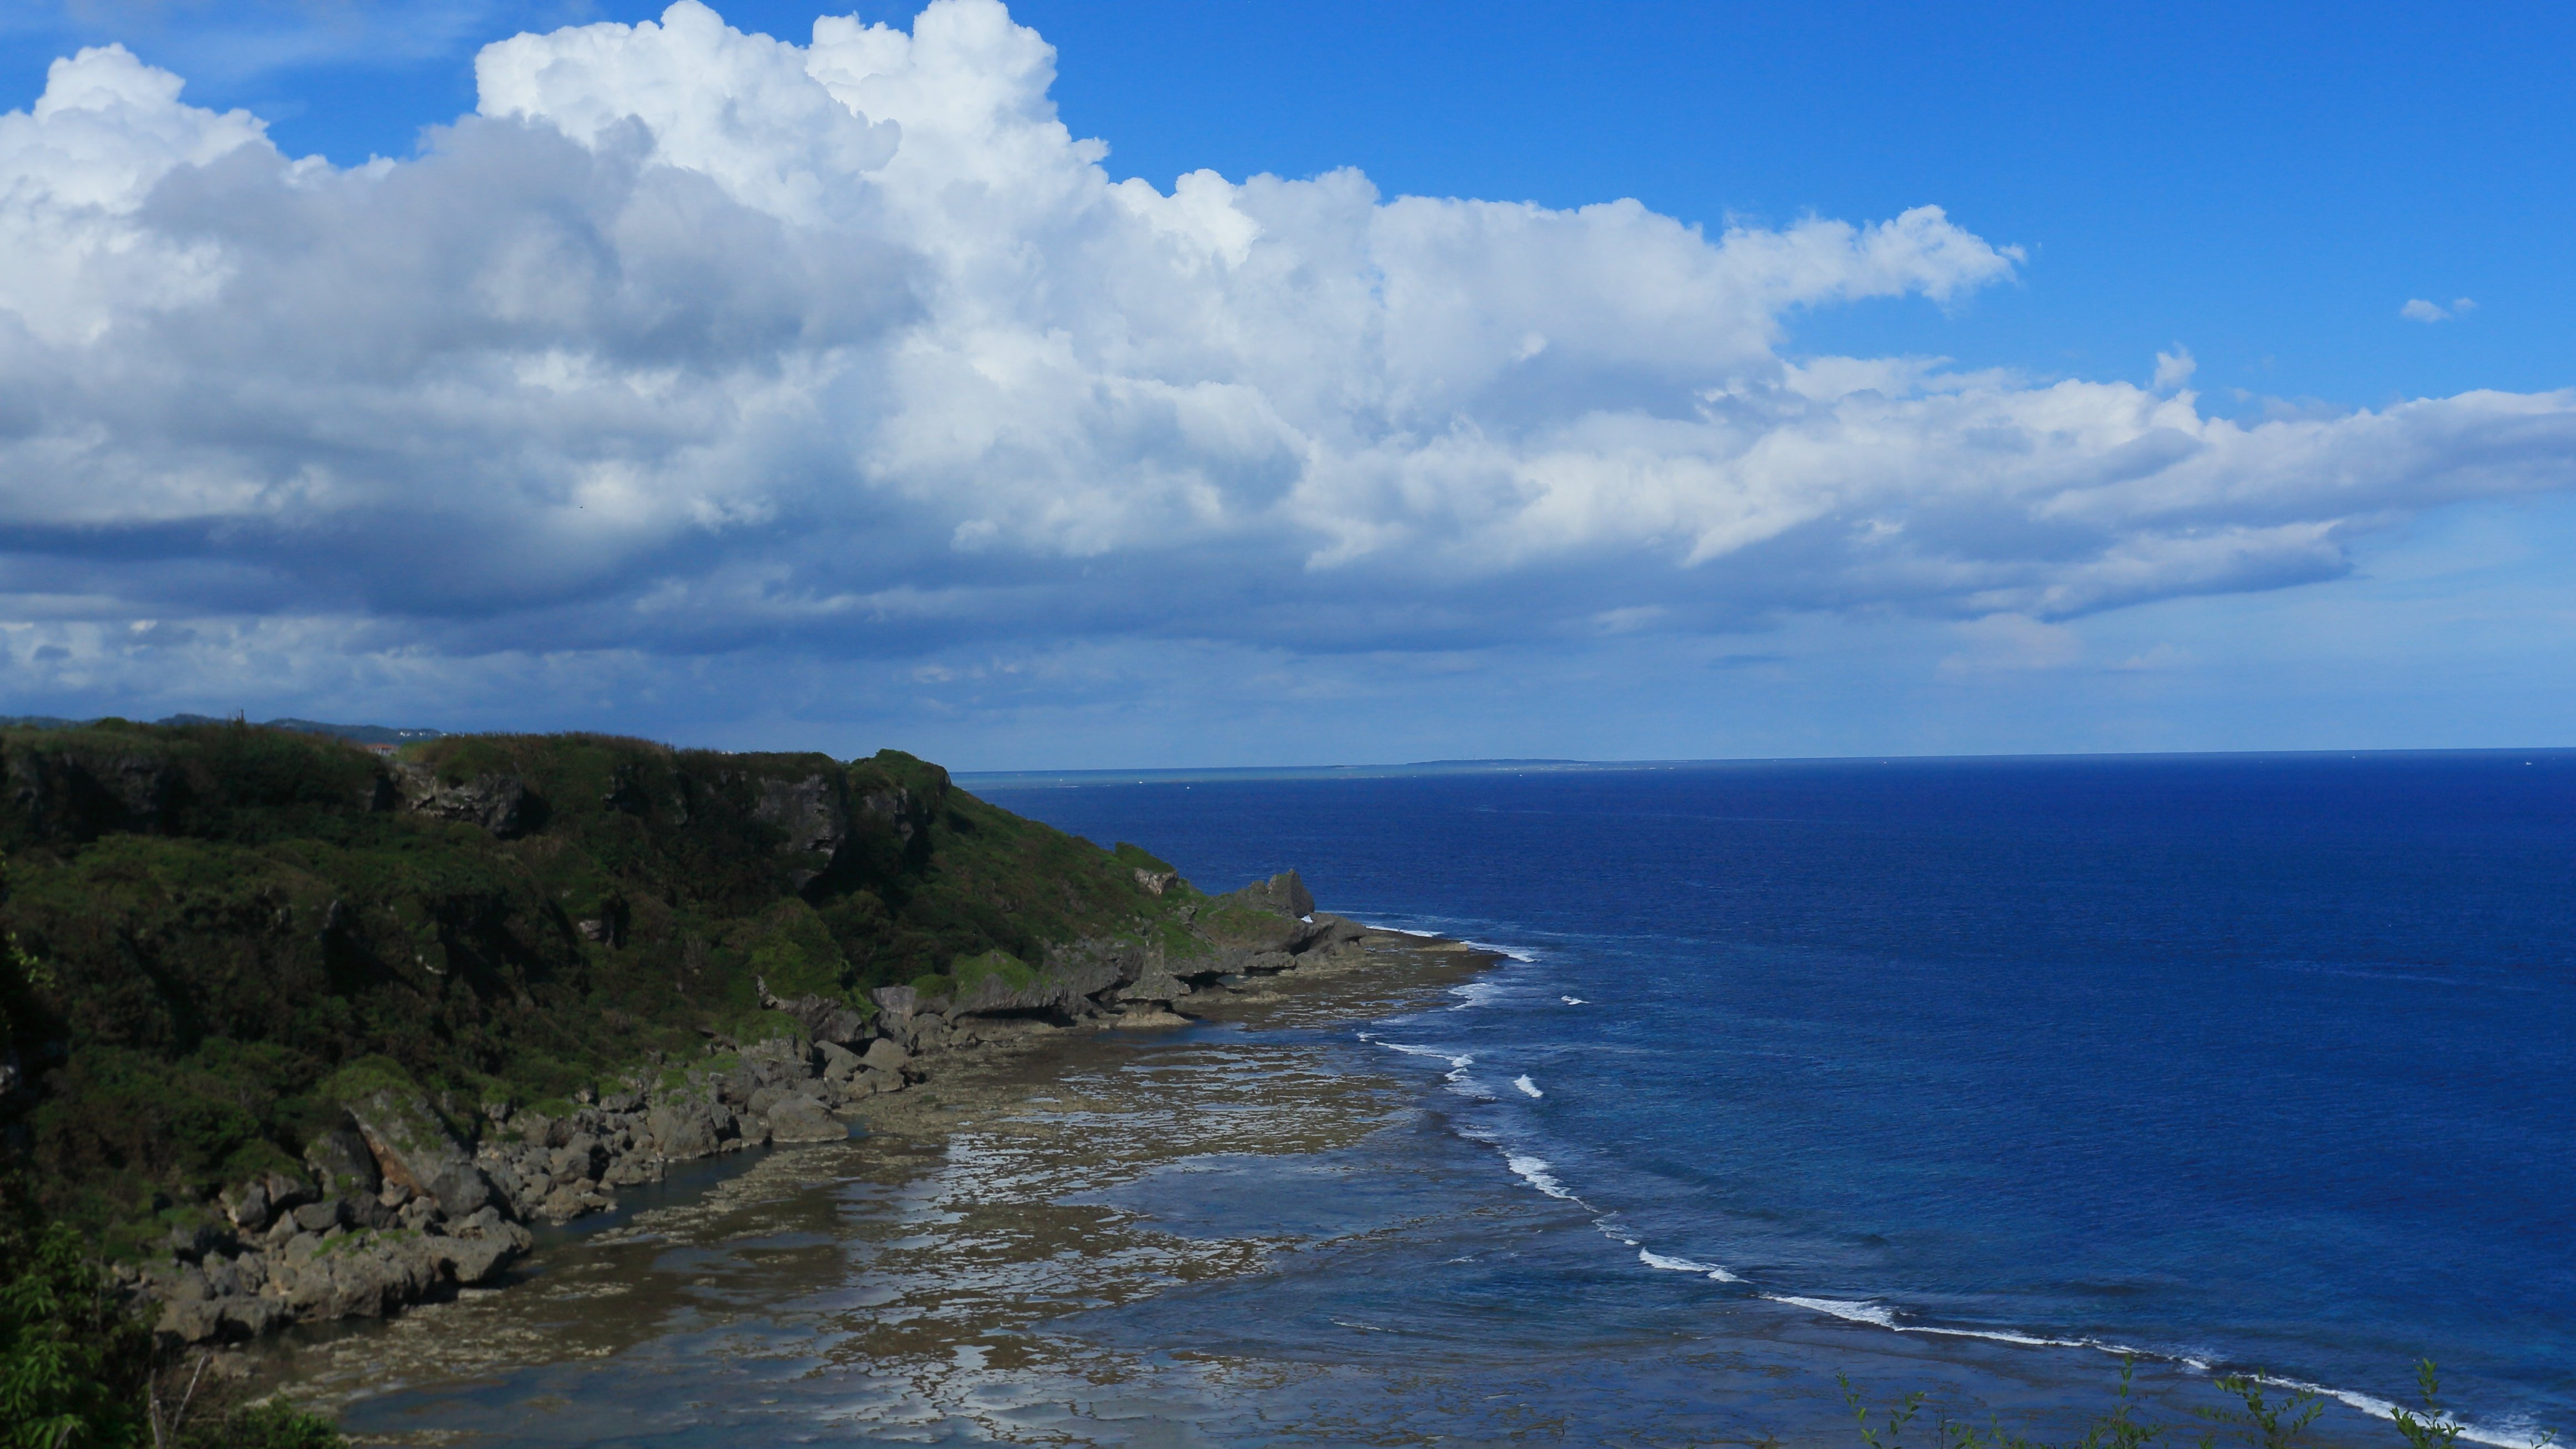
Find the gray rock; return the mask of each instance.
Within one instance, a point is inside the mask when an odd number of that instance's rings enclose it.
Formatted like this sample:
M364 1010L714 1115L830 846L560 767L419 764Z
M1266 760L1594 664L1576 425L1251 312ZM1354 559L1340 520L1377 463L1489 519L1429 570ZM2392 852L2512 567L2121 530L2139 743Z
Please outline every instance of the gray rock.
M156 1325L156 1332L192 1345L214 1341L222 1331L223 1316L221 1306L213 1300L201 1298L166 1302Z
M1172 975L1158 961L1150 965L1144 975L1116 992L1116 999L1124 1003L1167 1006L1192 994L1193 988Z
M585 1183L567 1183L554 1189L539 1208L540 1215L559 1222L613 1205L613 1199Z
M465 1217L491 1203L494 1198L494 1190L489 1180L475 1164L460 1159L447 1167L429 1186L429 1193L444 1214L452 1219Z
M860 1060L865 1068L874 1071L898 1074L911 1062L910 1054L891 1040L881 1038L871 1044Z
M1369 934L1368 928L1338 916L1314 911L1308 937L1296 949L1301 953L1329 949L1358 941Z
M283 1325L284 1314L279 1304L263 1297L244 1295L214 1300L220 1316L221 1330L219 1337L229 1340L258 1338Z
M433 767L411 764L396 764L396 782L410 810L440 818L478 824L500 838L511 838L526 830L535 802L523 781L512 775L485 773L468 782L453 784L441 781Z
M660 1158L634 1154L615 1158L599 1179L602 1186L612 1188L663 1181L665 1174Z
M685 1160L706 1156L720 1150L722 1142L738 1132L732 1112L720 1104L676 1102L657 1105L648 1116L648 1126L653 1142L653 1151L671 1160Z
M267 1173L261 1180L273 1214L280 1214L298 1206L318 1200L321 1194L311 1182L300 1177L278 1173Z
M780 1142L807 1142L845 1140L849 1135L847 1126L829 1113L823 1104L809 1096L784 1096L769 1107L766 1116L773 1140Z
M810 994L791 1000L768 999L763 1004L786 1013L797 1020L816 1044L849 1044L864 1040L870 1033L869 1017L833 998Z
M264 1184L256 1179L232 1187L223 1194L222 1201L228 1215L239 1229L255 1233L264 1229L272 1219L273 1212Z
M340 1224L342 1217L342 1201L336 1198L303 1206L295 1209L291 1216L301 1231L318 1234Z
M907 1084L903 1074L872 1067L863 1072L860 1082L871 1094L882 1094L902 1091Z
M827 1081L845 1081L863 1069L865 1064L864 1058L831 1041L819 1041L817 1048L822 1061L822 1075Z
M384 1179L421 1194L430 1191L431 1184L455 1165L466 1162L466 1155L425 1099L414 1091L388 1087L346 1105L350 1116L378 1164Z
M345 1127L317 1136L308 1146L304 1155L307 1166L312 1170L324 1196L351 1196L374 1195L382 1186L382 1173L365 1137L354 1129Z
M219 1245L226 1243L230 1238L215 1225L209 1221L172 1229L168 1242L172 1257L183 1262L195 1262Z
M596 1180L606 1161L606 1151L597 1138L586 1133L578 1136L552 1154L547 1166L548 1173L558 1180L574 1179Z
M760 795L752 813L755 819L780 828L786 836L778 848L791 864L790 880L799 891L829 868L851 832L846 777L838 773L818 773L799 779L762 778L756 783Z

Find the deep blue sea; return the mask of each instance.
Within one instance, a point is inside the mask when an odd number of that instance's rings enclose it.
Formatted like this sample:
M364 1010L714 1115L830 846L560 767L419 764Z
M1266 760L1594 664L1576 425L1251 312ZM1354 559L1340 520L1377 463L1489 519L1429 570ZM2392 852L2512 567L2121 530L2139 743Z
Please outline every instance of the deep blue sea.
M2414 1360L2437 1360L2446 1398L2495 1443L2576 1427L2576 754L2462 754L1776 763L1321 778L966 782L990 800L1104 843L1143 842L1211 891L1294 865L1327 911L1494 944L1515 957L1443 1009L1377 1025L1364 1045L1418 1073L1446 1137L1497 1181L1577 1220L1522 1298L1564 1331L1613 1345L1628 1318L1669 1334L1759 1295L1867 1333L1996 1335L2077 1375L2104 1374L2103 1347L2313 1384L2361 1399L2412 1400ZM1291 1274L1264 1299L1290 1325L1300 1282Z

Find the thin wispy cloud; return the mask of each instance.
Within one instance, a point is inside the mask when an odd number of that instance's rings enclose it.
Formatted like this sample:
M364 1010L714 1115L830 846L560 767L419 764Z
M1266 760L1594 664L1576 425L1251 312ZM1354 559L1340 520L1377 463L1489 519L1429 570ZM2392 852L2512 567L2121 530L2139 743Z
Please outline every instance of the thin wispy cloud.
M2247 425L2198 411L2187 348L2157 355L2152 387L1798 352L1791 327L1802 311L1918 296L1956 305L2017 274L2022 254L1928 205L1883 217L1704 232L1626 200L1579 208L1383 194L1361 173L1118 181L1055 117L1051 47L988 0L938 0L907 30L826 18L807 47L741 34L686 0L657 23L526 34L481 51L478 112L432 133L418 158L344 169L279 153L254 115L189 107L178 79L111 47L59 61L34 108L0 118L0 538L1 664L25 682L90 677L147 646L164 674L218 682L282 654L348 659L414 681L498 658L625 662L763 651L908 659L988 641L1186 639L1294 651L1469 650L1534 638L1738 628L1791 611L1890 611L1989 620L1963 668L2064 663L2053 621L2179 595L2267 589L2340 575L2355 534L2448 502L2565 489L2576 477L2576 394L2483 392Z
M2477 305L2471 298L2461 297L2453 300L2447 307L2424 299L2411 299L2399 309L2399 315L2405 319L2428 323L2435 323L2452 319L2475 309Z

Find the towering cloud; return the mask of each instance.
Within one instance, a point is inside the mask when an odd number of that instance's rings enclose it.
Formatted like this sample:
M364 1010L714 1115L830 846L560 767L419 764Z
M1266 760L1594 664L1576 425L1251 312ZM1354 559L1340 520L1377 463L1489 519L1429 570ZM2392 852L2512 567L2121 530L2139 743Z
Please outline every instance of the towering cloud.
M2019 259L1926 206L1883 221L1704 233L1624 200L1579 209L1380 195L1362 175L1115 181L1053 113L1053 50L991 0L935 0L908 32L824 18L806 47L738 33L692 0L652 24L584 26L490 45L476 63L480 105L409 158L346 169L280 155L255 117L188 107L176 79L111 46L57 62L35 107L0 118L0 532L5 668L32 679L145 622L216 663L260 629L415 662L519 650L693 653L768 644L827 654L896 654L967 639L1156 634L1320 648L1477 644L1605 625L1691 628L1789 610L1870 607L2052 619L2183 593L2262 588L2337 574L2352 530L2446 501L2568 486L2576 477L2576 394L2477 394L2249 427L2201 415L2190 392L1952 371L1935 362L1796 356L1784 341L1799 310L1898 295L1950 299L2010 277Z

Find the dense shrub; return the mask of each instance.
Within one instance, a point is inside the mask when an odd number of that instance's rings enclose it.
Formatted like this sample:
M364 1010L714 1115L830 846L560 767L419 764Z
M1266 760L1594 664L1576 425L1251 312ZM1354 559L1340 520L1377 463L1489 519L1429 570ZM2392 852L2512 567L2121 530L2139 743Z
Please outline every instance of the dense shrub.
M416 1083L469 1133L484 1102L561 1100L650 1063L782 1029L763 998L826 997L865 1011L870 987L922 980L1025 978L1053 944L1116 934L1165 939L1187 890L1156 897L1137 883L1136 863L973 798L936 766L894 751L846 764L821 755L732 755L595 735L442 737L390 761L331 739L248 726L104 726L0 734L0 844L11 851L0 924L24 950L0 961L0 1019L22 1080L0 1100L0 1168L35 1169L51 1208L122 1249L165 1221L183 1221L225 1183L293 1161L336 1112L332 1075L369 1058Z

